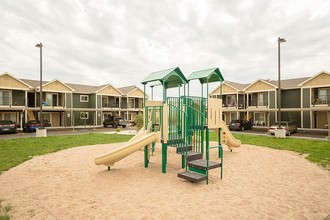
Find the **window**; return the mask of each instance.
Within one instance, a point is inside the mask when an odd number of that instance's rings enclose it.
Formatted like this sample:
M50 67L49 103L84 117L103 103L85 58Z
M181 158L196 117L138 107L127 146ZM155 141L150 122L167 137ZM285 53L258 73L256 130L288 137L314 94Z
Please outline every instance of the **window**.
M265 113L255 113L254 121L254 125L259 126L265 126Z
M237 119L237 114L234 112L232 113L230 113L231 122L233 120L235 120Z
M89 96L87 95L80 95L80 102L88 102L89 100Z
M319 100L320 104L329 104L330 98L330 89L320 89L319 92Z
M59 98L58 99L58 94L54 93L46 93L46 101L45 106L58 106L58 102Z
M0 89L0 105L10 105L12 104L12 100L11 91L2 90L2 92Z
M236 106L236 95L227 95L227 101L228 107L232 107Z
M268 97L267 93L258 93L258 106L267 106L268 104Z
M80 119L89 119L89 112L80 112Z
M102 107L107 107L105 108L109 107L108 101L108 97L106 96L102 96Z

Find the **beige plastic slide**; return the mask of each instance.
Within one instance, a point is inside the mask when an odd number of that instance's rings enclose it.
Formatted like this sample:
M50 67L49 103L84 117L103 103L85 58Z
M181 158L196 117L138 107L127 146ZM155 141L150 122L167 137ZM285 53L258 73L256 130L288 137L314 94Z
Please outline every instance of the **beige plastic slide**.
M140 132L136 135L122 147L118 149L112 151L104 155L99 156L95 158L95 163L96 165L100 165L113 166L115 162L116 162L124 158L138 150L154 142L159 142L160 140L160 132L155 132L149 133L148 131L144 130L140 130Z
M233 148L237 148L240 147L241 143L241 141L234 138L232 134L223 120L221 120L221 127L222 131L225 131L226 133L226 137L227 141L226 144L231 151ZM216 130L215 128L215 133L216 132L219 136L217 128Z

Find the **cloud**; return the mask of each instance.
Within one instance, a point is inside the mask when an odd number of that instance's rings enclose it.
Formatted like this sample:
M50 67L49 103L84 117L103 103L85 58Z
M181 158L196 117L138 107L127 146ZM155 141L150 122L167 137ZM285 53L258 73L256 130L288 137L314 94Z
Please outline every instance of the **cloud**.
M21 78L38 79L39 67L39 50L33 46L40 41L44 44L43 53L44 79L49 80L56 78L64 82L99 85L109 83L117 87L137 84L152 72L177 66L188 76L193 71L214 67L220 67L225 79L243 83L252 82L259 78L277 79L277 36L287 38L287 43L281 45L281 52L283 78L310 76L323 69L330 70L330 51L328 40L330 35L329 2L321 0L312 1L261 1L218 1L214 0L200 1L176 1L172 0L162 1L118 1L92 1L88 0L58 1L49 1L24 0L17 1L3 0L0 4L0 12L2 16L0 28L1 33L0 56L1 72L7 71Z

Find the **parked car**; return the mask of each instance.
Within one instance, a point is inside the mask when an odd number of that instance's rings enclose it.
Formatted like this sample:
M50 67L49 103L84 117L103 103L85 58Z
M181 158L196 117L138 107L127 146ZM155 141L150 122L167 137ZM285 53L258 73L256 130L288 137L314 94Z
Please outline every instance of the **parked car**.
M40 128L40 121L35 120L31 120L26 123L24 123L23 128L25 131L30 132L36 131L37 128Z
M17 125L13 122L9 120L0 120L0 133L16 133L17 127Z
M110 117L104 120L103 122L103 126L106 127L110 125L114 128L117 128L118 126L122 126L120 127L125 128L126 126L126 122L121 118L123 117L115 116L110 116Z
M238 130L242 131L245 130L252 129L252 123L250 121L242 120L234 120L230 122L229 127L228 125L229 130Z
M281 123L281 127L286 130L286 135L289 136L291 135L291 133L297 132L297 126L291 122L283 121ZM272 135L276 134L275 133L275 130L279 128L279 122L275 122L270 128L269 126L268 132Z

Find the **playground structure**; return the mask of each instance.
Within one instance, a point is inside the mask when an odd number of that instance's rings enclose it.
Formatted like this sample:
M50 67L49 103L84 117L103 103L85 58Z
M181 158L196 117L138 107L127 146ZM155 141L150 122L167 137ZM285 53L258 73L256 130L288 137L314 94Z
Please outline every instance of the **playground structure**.
M184 171L178 173L178 177L186 179L192 182L199 182L205 180L208 185L208 175L210 169L220 168L220 178L222 178L223 162L223 150L222 145L226 144L230 150L241 145L240 141L234 138L222 119L222 99L208 98L209 83L217 82L220 83L220 98L222 94L221 84L224 80L219 69L215 68L193 72L187 79L180 70L178 67L174 68L152 73L142 81L145 94L147 83L151 88L151 100L147 100L145 95L144 102L144 126L138 133L122 147L109 153L95 158L95 162L98 166L102 164L108 166L108 170L118 161L138 150L144 147L144 166L148 167L151 153L152 155L154 151L155 143L161 143L162 153L162 172L166 174L167 154L168 147L172 147L176 148L176 153L181 155L181 165ZM202 88L200 97L189 95L189 82L193 80L199 80ZM163 101L153 101L153 88L156 86L162 86L163 92ZM214 130L218 137L217 146L210 146L210 130ZM217 149L219 161L211 161L209 156L212 149ZM167 97L167 90L177 88L179 97ZM203 97L203 91L206 83L206 97ZM183 95L180 94L183 87Z

